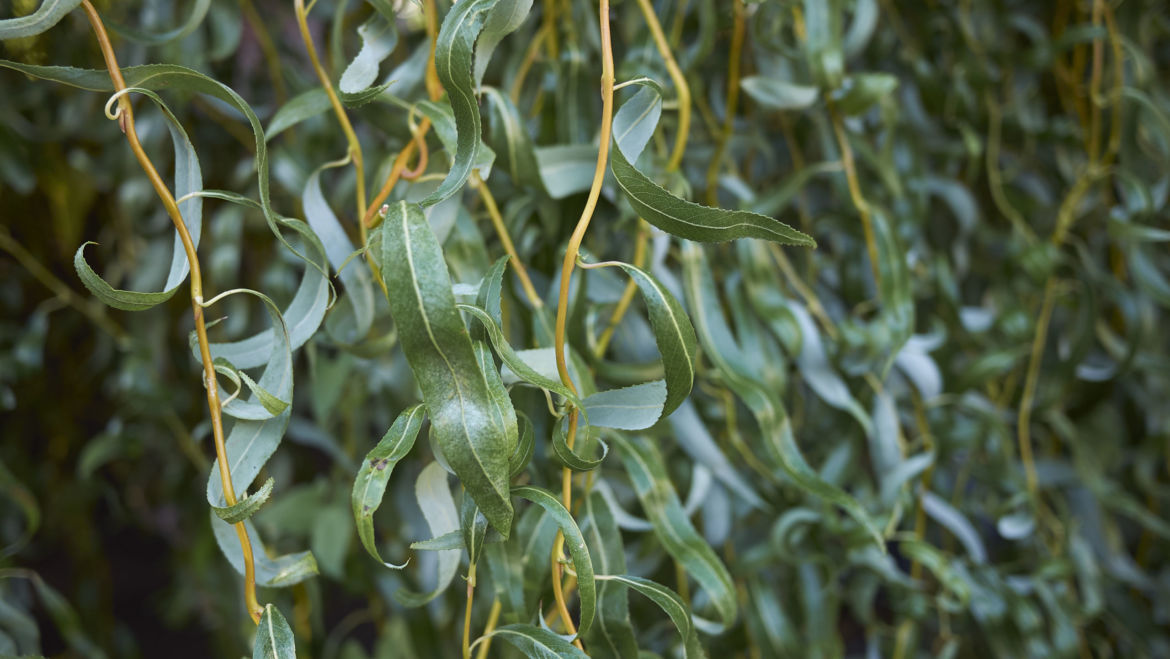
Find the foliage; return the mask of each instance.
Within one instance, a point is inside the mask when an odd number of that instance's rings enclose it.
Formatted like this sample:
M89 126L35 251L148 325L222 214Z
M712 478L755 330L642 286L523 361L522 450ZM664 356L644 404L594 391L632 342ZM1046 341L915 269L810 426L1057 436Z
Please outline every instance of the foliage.
M1170 307L1166 256L1170 105L1164 84L1170 13L1151 0L1085 0L897 3L868 0L585 0L200 0L136 3L18 0L0 5L1 107L0 403L5 413L0 451L0 654L71 656L238 656L252 645L255 657L610 656L1170 656L1170 523L1167 343L1156 330Z

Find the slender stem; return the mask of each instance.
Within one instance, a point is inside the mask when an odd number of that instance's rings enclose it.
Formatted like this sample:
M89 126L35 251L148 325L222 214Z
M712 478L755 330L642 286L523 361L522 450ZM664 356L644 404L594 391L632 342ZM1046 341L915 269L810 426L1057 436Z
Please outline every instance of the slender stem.
M491 634L495 629L499 619L502 607L500 600L496 598L493 603L489 613L489 617L482 635L483 640L476 654L476 659L487 659L488 653L491 646Z
M443 88L437 74L436 61L436 45L439 28L435 0L427 0L424 4L424 13L426 30L430 44L430 48L425 77L425 85L431 100L436 100L442 96Z
M593 179L585 206L567 245L562 268L555 328L554 346L557 369L563 383L576 393L576 388L569 374L564 351L570 284L580 247L597 205L604 179L612 134L614 67L609 20L609 0L600 0L600 27L603 71L601 81L601 92L603 104L598 155ZM571 423L570 433L575 429Z
M880 289L881 277L875 234L873 229L870 208L861 191L852 150L849 144L845 131L842 118L834 106L830 103L829 112L833 128L841 153L841 158L845 171L850 197L861 219L872 272L876 286Z
M425 144L425 135L432 125L428 118L424 118L415 132L415 138L400 151L393 164L390 172L382 187L366 209L362 219L362 224L369 229L379 224L378 211L400 179L412 180L418 177L425 168L427 160L427 150ZM419 165L412 171L407 171L405 166L416 150L420 151Z
M743 0L732 0L734 23L729 55L728 77L724 120L716 142L716 149L708 168L706 180L708 205L716 206L718 202L718 175L728 142L732 133L738 104L740 81L740 63L744 38L745 24Z
M419 177L426 168L428 155L425 137L432 126L429 118L424 117L417 130L413 131L413 139L399 153L386 180L374 199L365 210L361 223L363 232L377 224L377 212L401 177L410 180ZM430 42L430 50L425 77L425 82L429 98L433 101L439 99L443 93L443 88L437 74L435 63L435 54L438 31L437 11L434 0L426 0L424 7L427 34ZM406 164L416 149L421 153L415 170L409 172L405 170Z
M1035 235L1019 211L1013 206L1003 190L1002 174L999 168L999 152L1002 141L1002 112L999 105L988 92L985 98L985 103L987 107L989 124L987 146L985 153L985 161L989 188L991 192L993 201L1002 214L1009 219L1014 228L1030 242L1035 241Z
M226 503L231 506L237 501L227 459L216 375L211 355L204 316L202 278L196 248L173 196L139 141L134 121L132 105L127 94L122 93L127 87L104 25L98 13L89 0L81 0L81 4L94 31L116 93L121 93L117 115L130 147L163 204L178 233L190 266L190 286L194 320L200 355L204 371L204 380L220 477ZM263 609L256 598L253 551L243 522L234 525L241 544L245 571L245 602L250 616L258 625Z
M564 384L572 391L577 391L569 373L565 356L565 337L571 279L581 244L597 205L604 179L612 135L614 66L609 18L609 0L599 0L599 20L602 61L602 73L600 88L603 104L599 138L600 142L594 175L585 206L567 245L562 268L554 335L554 349L558 372ZM575 630L564 602L560 560L564 542L563 534L558 532L554 547L552 564L554 592L566 629ZM562 473L563 501L567 510L571 510L571 471L566 467ZM567 445L571 450L575 441L578 411L573 408L568 419ZM579 638L576 644L581 647Z
M556 20L557 16L556 5L556 0L544 0L543 25L546 33L549 56L551 60L555 62L559 58L557 37L556 34Z
M361 148L355 132L326 72L320 62L307 22L307 15L303 0L294 0L295 11L300 32L313 68L327 96L348 143L349 154L353 160L356 177L356 212L360 217L366 209L366 202L364 166ZM359 222L362 245L367 244L366 227Z
M1094 38L1092 44L1092 61L1090 78L1088 103L1090 112L1087 151L1089 160L1092 164L1098 162L1100 147L1100 140L1101 106L1097 100L1100 92L1101 80L1103 72L1104 42L1099 38ZM1092 24L1097 29L1101 24L1104 4L1103 0L1094 0L1092 11Z
M678 130L673 150L666 168L668 172L676 171L679 167L686 149L691 119L691 94L685 76L677 63L665 34L649 0L638 0L639 6L652 35L660 55L663 59L676 90L679 115Z
M1037 494L1037 479L1030 437L1030 420L1047 333L1053 310L1055 299L1055 278L1050 277L1045 284L1044 295L1039 319L1033 340L1031 353L1025 379L1024 392L1021 399L1017 422L1017 435L1020 457L1025 469L1025 475L1028 492L1034 500Z
M473 170L471 177L472 184L479 192L499 238L515 269L523 289L533 307L539 309L543 307L543 301L537 293L525 267L516 250L493 195L488 187L482 180L477 170Z
M474 593L476 582L476 564L472 563L469 569L469 573L467 579L467 600L464 619L462 649L462 659L471 659L470 642L470 633L472 610Z

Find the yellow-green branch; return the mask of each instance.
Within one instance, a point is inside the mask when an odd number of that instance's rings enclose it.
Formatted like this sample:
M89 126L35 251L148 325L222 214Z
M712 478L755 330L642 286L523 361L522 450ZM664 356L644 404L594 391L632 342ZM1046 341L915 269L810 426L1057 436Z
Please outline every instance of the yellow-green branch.
M189 263L190 271L190 289L197 340L204 373L204 380L220 477L226 503L230 506L237 502L227 458L216 375L210 351L204 315L204 303L201 271L195 246L174 197L154 166L138 138L134 121L132 105L125 91L127 87L104 25L98 13L89 0L82 0L81 4L94 31L118 99L119 106L115 115L137 160L163 204L177 231ZM241 545L245 570L245 603L251 617L258 625L263 609L257 601L255 582L253 551L243 522L234 525Z

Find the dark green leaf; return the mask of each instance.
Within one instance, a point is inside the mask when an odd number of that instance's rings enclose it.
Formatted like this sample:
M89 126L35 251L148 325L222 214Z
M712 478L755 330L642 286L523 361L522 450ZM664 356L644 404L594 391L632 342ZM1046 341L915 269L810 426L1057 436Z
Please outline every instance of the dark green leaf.
M508 492L508 458L515 444L504 425L492 416L494 401L488 391L465 325L456 309L447 267L434 234L420 208L403 201L393 204L383 223L381 253L382 275L388 289L391 312L399 328L403 349L424 397L434 434L449 464L493 526L506 538L512 522L512 509Z
M403 567L385 562L378 551L373 527L373 515L381 505L388 482L396 465L409 453L421 428L425 413L422 405L415 405L405 410L399 415L380 441L366 456L354 481L351 497L352 509L360 540L370 555L388 567L399 570Z
M253 659L296 659L295 642L291 628L279 610L271 604L267 604L257 628L253 652Z
M816 243L811 237L777 220L746 211L711 208L680 199L656 184L635 168L618 149L612 149L611 168L619 187L636 212L645 220L662 230L689 240L708 242L719 242L743 238L758 238L784 244L815 247Z

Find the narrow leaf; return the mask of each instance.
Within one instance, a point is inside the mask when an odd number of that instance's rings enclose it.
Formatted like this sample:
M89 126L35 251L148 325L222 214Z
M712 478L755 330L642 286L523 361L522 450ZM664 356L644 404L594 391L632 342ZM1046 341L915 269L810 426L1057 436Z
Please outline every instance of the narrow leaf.
M274 478L269 478L259 490L251 495L245 494L234 506L222 507L211 506L214 513L229 524L235 524L251 517L270 498L274 485Z
M639 216L664 231L689 240L705 242L719 242L742 238L758 238L783 244L812 247L817 245L811 237L777 220L743 210L728 210L704 206L680 199L652 181L630 164L620 147L612 150L611 169L621 191Z
M500 627L484 638L498 638L505 641L522 652L528 659L587 659L587 655L570 643L554 633L545 629L533 625L519 624L513 624Z
M440 80L447 91L453 112L458 136L454 162L442 185L419 203L424 206L433 205L453 195L464 185L474 168L481 137L481 118L475 92L475 81L472 68L475 45L484 26L485 16L496 4L498 0L465 0L454 5L445 18L435 42L435 66Z
M295 659L296 654L294 636L288 623L278 609L271 604L267 604L265 608L257 629L253 652L253 659Z
M410 451L421 428L425 414L423 405L414 405L400 414L376 446L367 454L355 479L351 495L352 509L360 540L370 555L388 567L398 569L405 567L388 563L382 559L377 548L372 519L382 502L387 485L395 467Z
M391 313L398 327L403 350L423 394L434 434L446 460L489 521L505 538L509 533L513 514L508 491L508 459L516 442L509 440L508 430L490 411L502 401L492 401L466 328L456 308L449 274L440 246L420 208L401 200L388 211L381 234L382 274L388 291Z
M448 474L439 462L431 462L421 472L416 482L415 492L417 500L433 536L437 538L460 530L459 516L448 485ZM438 574L435 588L428 593L418 593L404 589L396 590L393 595L398 602L411 608L425 605L447 589L457 573L460 561L461 550L443 550L438 552Z
M590 628L596 614L596 587L592 561L583 536L576 522L559 500L546 490L531 486L514 487L512 493L542 507L552 518L560 528L565 538L565 546L569 551L578 580L578 590L580 602L580 619L578 627L578 634L583 634Z

